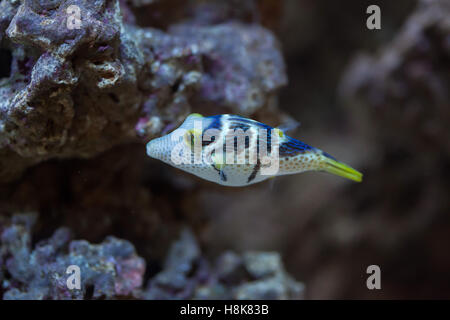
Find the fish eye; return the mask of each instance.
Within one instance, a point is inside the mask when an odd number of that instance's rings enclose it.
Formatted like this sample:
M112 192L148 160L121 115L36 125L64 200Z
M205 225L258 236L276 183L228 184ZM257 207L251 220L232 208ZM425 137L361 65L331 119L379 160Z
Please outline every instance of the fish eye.
M202 135L201 132L198 130L194 129L190 129L184 134L183 139L185 143L188 147L193 147L198 141L199 138L200 140Z
M191 117L203 118L203 115L202 115L198 113L191 113L188 117L188 118Z

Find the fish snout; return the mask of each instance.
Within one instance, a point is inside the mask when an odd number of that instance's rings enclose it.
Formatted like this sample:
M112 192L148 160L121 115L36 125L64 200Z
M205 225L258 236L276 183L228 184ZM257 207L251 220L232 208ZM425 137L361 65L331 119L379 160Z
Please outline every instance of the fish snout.
M146 146L147 155L153 158L159 159L158 158L158 150L156 140L158 139L154 139L150 141L149 141Z

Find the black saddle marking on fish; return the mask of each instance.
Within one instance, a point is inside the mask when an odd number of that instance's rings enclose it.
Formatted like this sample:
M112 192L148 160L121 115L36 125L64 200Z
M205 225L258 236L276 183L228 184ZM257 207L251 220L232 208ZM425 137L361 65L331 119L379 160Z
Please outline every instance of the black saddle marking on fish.
M211 129L215 129L219 131L223 130L222 129L222 115L214 115L216 116L211 116L207 118L213 119L208 127L204 129L202 136L202 147L203 147L207 146L216 141L216 137L213 135L207 140L204 133Z
M220 177L222 181L227 181L226 175L224 174L223 170L220 170Z
M254 120L241 117L236 115L231 115L228 120L230 121L234 121L248 124L253 125L257 127L265 129L270 131L270 130L274 128L270 126L260 122Z
M208 141L204 139L202 139L202 147L208 146L209 145L215 141L215 136L210 137L210 140Z
M230 126L229 131L226 135L225 138L225 144L230 144L231 143L233 144L234 152L243 151L249 149L250 145L250 140L253 134L254 133L250 130L250 126L239 124L235 125L237 126L232 125ZM245 138L243 140L244 146L239 146L242 148L240 149L238 148L239 144L239 142L242 142L241 138ZM243 135L240 133L235 131L240 129L244 130L243 131Z
M233 130L241 129L245 132L246 131L249 129L250 129L251 125L247 123L245 123L239 120L234 120L230 122L229 129L235 129Z
M212 166L219 174L222 181L227 181L227 178L224 172L222 171L224 170L217 169L213 163Z
M214 116L210 116L209 118L213 119L212 120L211 124L205 129L207 130L212 129L216 129L221 130L222 128L222 123L221 118L222 120L222 115L218 115Z
M234 124L238 124L240 128L246 128L244 127L250 128L252 127L257 129L256 133L258 136L257 141L257 153L259 154L260 150L259 146L260 137L259 135L264 132L259 130L260 129L266 130L265 131L265 137L261 140L266 142L266 150L269 154L271 152L271 148L272 136L274 128L270 126L260 122L251 119L241 118L243 117L233 115L227 120L232 122L232 126ZM246 136L245 144L245 148L250 148L250 142Z
M266 136L266 144L267 152L270 154L272 150L272 131L273 133L272 129L271 129L267 131Z
M260 134L262 132L257 132L258 136L256 140L256 146L258 158L261 155L260 152L264 151L265 155L267 155L271 154L272 150L272 131L268 130L265 137L261 137Z
M249 183L254 180L261 167L261 163L259 159L257 159L257 162L255 166L254 167L252 172L248 178L247 184L248 183Z
M251 137L247 136L245 138L245 148L246 150L250 148L250 138Z

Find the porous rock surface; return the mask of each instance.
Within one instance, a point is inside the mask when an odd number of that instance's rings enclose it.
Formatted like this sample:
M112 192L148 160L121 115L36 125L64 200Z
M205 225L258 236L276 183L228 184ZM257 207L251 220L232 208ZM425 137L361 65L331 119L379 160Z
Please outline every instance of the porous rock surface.
M6 0L0 2L0 49L11 56L9 75L0 79L0 181L9 181L17 177L26 167L51 158L92 157L116 145L157 136L179 124L192 110L192 99L243 114L249 114L266 105L277 89L286 83L283 61L275 38L270 31L256 24L245 24L237 21L225 22L209 26L191 20L181 21L166 30L132 25L133 14L127 2L114 0L28 1ZM73 22L73 11L67 10L74 6L80 11L79 24Z

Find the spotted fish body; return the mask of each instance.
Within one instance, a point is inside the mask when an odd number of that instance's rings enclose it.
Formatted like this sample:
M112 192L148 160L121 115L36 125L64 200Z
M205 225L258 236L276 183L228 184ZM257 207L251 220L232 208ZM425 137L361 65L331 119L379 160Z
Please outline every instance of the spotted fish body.
M338 161L330 155L320 150L288 136L281 130L250 119L235 115L220 115L205 117L198 114L189 115L181 126L169 134L152 140L147 145L147 154L152 157L209 181L228 186L247 186L275 176L300 173L307 171L326 171L358 182L362 181L362 174L348 166ZM276 156L269 163L264 155ZM232 155L231 159L226 157L228 150ZM241 141L236 133L240 133Z

